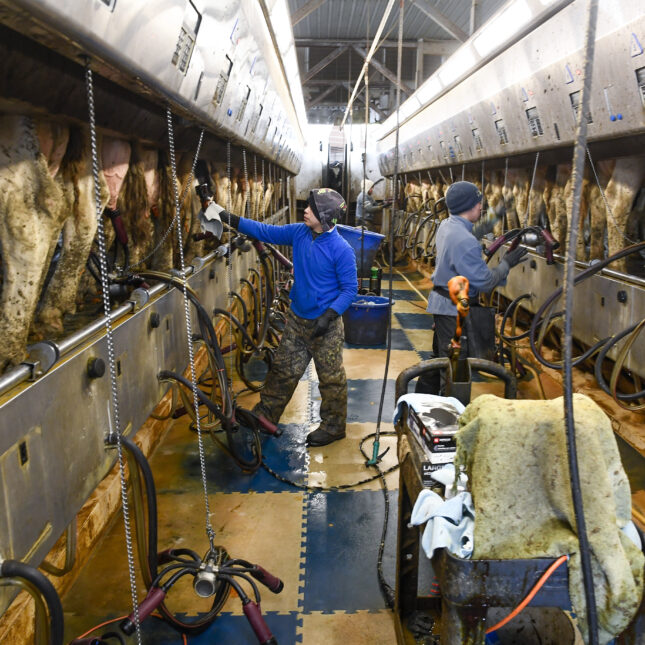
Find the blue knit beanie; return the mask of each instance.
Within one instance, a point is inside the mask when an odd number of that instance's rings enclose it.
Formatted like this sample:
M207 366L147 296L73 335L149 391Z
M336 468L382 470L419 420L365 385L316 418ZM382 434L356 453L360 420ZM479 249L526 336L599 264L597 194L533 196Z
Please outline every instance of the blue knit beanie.
M459 181L452 184L448 189L445 196L445 203L451 215L458 215L471 209L482 199L482 195L477 186L470 182L464 181Z
M323 232L329 231L344 215L347 209L346 204L343 198L339 193L332 189L326 188L310 190L308 202L316 218L320 221Z

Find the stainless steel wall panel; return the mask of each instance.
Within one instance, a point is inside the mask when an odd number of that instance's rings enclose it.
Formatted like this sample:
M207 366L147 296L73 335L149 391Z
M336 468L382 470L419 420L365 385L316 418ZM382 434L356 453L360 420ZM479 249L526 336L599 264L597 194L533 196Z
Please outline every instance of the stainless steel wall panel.
M279 163L291 172L298 172L304 142L289 87L273 41L272 29L257 3L247 0L227 0L218 2L174 0L116 2L112 10L101 1L67 0L0 0L0 21L76 61L85 53L94 59L100 72L137 93L141 93L156 102L168 102L184 117L196 121L220 136L234 140ZM284 141L298 153L292 160L278 159L277 147L249 131L251 123L267 93L272 88L277 99L274 109L276 120L281 117ZM221 79L225 80L219 100L214 101Z
M0 556L22 560L38 565L96 487L109 471L115 460L114 450L103 445L111 425L107 406L111 396L108 369L102 378L90 379L87 374L88 359L100 357L108 366L107 341L102 330L65 357L38 380L0 397ZM183 294L177 289L164 289L139 310L126 316L113 326L121 429L136 433L168 389L168 384L158 382L157 375L162 368L182 372L188 363ZM196 292L207 311L228 306L228 268L225 260L219 258L207 263L188 278L188 283ZM243 253L235 251L231 271L234 289L258 262L256 252ZM5 610L16 592L8 588L0 588L0 614ZM268 223L284 223L289 214L282 211L268 219ZM161 323L156 329L150 325L151 313L158 313ZM197 329L196 316L192 308L193 330Z
M570 95L582 89L582 31L579 27L584 21L584 3L576 1L411 118L400 127L401 153L411 141L418 151L416 155L400 154L400 171L405 171L521 154L532 151L557 149L572 145L575 133L575 115ZM588 128L589 142L623 140L645 133L645 114L635 71L645 65L645 54L641 53L636 43L645 40L645 15L639 2L626 0L618 7L609 1L601 2L595 56L590 111L593 121ZM381 170L386 174L393 173L394 132L382 137L379 144ZM536 109L543 134L532 132L527 116L528 109ZM503 118L509 142L502 145L494 124ZM472 141L472 126L478 127L483 145L478 151ZM463 156L454 149L454 135L463 139ZM440 141L453 149L446 160L439 151ZM418 153L419 141L425 141L426 153ZM427 145L432 145L435 154L428 156ZM616 144L616 155L621 153L621 144Z
M645 286L600 272L575 286L573 321L575 338L590 347L599 340L615 335L639 320L645 318ZM509 273L506 286L497 289L511 301L525 293L531 294L531 299L522 301L522 307L534 314L551 294L564 283L564 265L561 261L551 265L547 264L545 258L531 252L528 260ZM626 368L645 378L645 343L637 342L632 347L625 363ZM621 345L608 353L609 358L615 359ZM492 267L499 263L499 259L496 254L491 262ZM552 311L562 310L561 301ZM584 269L576 268L576 276Z

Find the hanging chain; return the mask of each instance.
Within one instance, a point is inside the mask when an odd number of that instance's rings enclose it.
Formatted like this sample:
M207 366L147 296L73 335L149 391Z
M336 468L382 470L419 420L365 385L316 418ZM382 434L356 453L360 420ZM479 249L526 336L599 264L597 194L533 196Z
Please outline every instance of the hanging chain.
M611 208L606 198L605 192L600 183L593 160L592 159L590 151L588 147L586 147L587 154L593 174L602 197L606 210L609 219L616 230L622 238L630 244L637 244L638 242L631 239L620 229L615 219Z
M109 286L108 281L107 254L101 204L101 196L99 172L92 71L89 58L86 62L86 88L88 103L92 165L96 210L101 280L110 380L111 398L114 424L110 423L108 439L112 440L116 439L125 534L129 578L134 621L138 645L142 645L137 596L137 586L135 572L133 547L124 459L122 441L116 373L116 365L110 309ZM108 419L109 417L110 405L108 401Z
M188 191L192 185L192 183L203 140L204 130L202 127L190 172L180 200L180 204L184 203ZM124 272L127 272L142 265L156 253L166 241L174 226L174 217L158 243L150 253L137 263L134 263L125 268Z
M502 234L506 232L506 225L508 222L507 209L505 191L507 185L508 169L508 156L505 159L505 167L503 184L502 191L502 200L504 208L504 217L502 223Z
M481 184L482 202L483 204L485 192L485 162L486 161L482 160L481 167Z
M243 146L242 150L243 170L245 185L245 198L246 202L245 207L245 216L250 218L250 204L251 196L247 163L246 150Z
M256 197L253 199L257 199L257 196L259 194L258 187L257 157L257 156L254 152L253 162L254 170L254 185L255 193ZM257 208L255 212L251 211L252 215L255 220L259 219L259 208Z
M261 170L262 178L262 221L264 222L266 214L265 211L265 196L266 192L265 175L265 160L266 159L262 158Z
M230 302L230 306L232 306L233 290L232 264L233 248L233 234L229 229L228 240L229 252L226 260L227 274L227 283ZM232 212L232 178L231 155L231 141L227 139L226 158L226 164L228 183L228 211ZM232 381L234 370L234 364L235 354L233 350L233 323L229 320L229 355L230 359L229 364L230 378Z
M525 228L529 219L530 214L531 202L531 194L533 189L540 153L538 150L536 153L532 176L527 197L527 203L524 220L523 219L522 227Z
M214 550L214 541L215 533L212 526L206 474L205 454L199 407L198 389L194 361L194 351L190 305L188 297L183 246L181 220L180 215L181 205L177 183L174 134L171 108L167 107L167 121L170 157L175 205L175 221L177 232L183 297L188 349L196 429L197 429L199 458L205 505L205 530L210 543L211 550Z

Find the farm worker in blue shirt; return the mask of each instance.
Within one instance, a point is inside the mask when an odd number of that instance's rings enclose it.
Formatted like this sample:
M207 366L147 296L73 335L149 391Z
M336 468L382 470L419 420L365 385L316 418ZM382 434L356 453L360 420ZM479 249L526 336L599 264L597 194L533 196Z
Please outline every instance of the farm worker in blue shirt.
M261 399L253 411L273 424L277 424L299 381L312 358L317 372L321 397L320 426L306 437L309 446L322 446L345 437L347 409L347 381L342 359L344 339L342 316L357 294L357 274L355 253L350 246L340 235L335 225L346 212L346 205L341 195L332 189L322 188L310 191L307 207L304 212L304 222L279 226L269 225L229 213L219 206L221 219L243 233L258 240L276 244L293 246L294 283L289 295L291 302L283 335L261 393Z

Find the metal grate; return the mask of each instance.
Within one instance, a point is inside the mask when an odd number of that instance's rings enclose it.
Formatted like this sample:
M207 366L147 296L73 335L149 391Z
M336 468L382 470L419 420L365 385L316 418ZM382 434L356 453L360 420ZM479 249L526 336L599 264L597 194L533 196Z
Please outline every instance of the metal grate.
M574 117L574 123L575 121L577 124L578 112L581 100L581 91L577 91L569 94ZM589 124L594 123L590 111L587 115L587 123Z
M188 66L195 42L193 35L183 26L182 26L172 59L172 64L176 66L184 74L187 70Z
M475 147L476 151L480 151L483 150L483 142L481 138L480 132L478 128L474 128L473 130L472 128L472 134Z
M495 120L495 125L499 138L500 145L504 145L508 144L509 140L503 119Z
M543 135L543 130L540 118L537 111L536 107L526 109L526 113L529 125L530 130L533 137L535 137Z
M215 91L212 100L213 105L217 107L221 102L223 98L233 65L233 62L230 57L226 54L226 58L228 62L228 67L226 71L220 71L219 77Z
M641 99L643 106L645 106L645 67L641 67L635 71Z
M457 155L460 159L463 158L463 149L460 137L460 135L455 135L454 137L455 149L457 153Z

